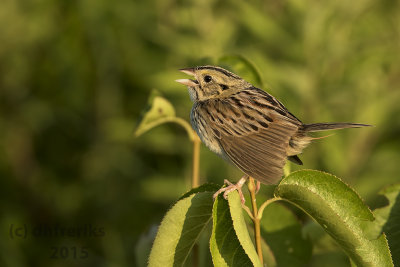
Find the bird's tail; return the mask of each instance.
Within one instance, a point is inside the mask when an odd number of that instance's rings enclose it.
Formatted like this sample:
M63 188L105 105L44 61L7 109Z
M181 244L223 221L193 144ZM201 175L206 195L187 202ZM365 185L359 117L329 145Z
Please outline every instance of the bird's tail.
M304 124L302 130L306 132L313 132L330 130L339 129L349 128L353 128L368 127L373 125L362 124L356 123L314 123L312 124Z

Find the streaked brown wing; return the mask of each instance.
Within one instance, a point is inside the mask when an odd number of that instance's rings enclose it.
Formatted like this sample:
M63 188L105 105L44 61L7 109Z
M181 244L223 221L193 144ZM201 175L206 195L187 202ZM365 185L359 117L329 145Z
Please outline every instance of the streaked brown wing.
M270 184L276 183L283 176L283 168L287 159L286 150L290 139L297 131L297 125L275 122L274 123L270 123L268 128L243 137L229 136L222 136L219 141L228 158L242 171L263 183Z
M208 146L212 149L218 142L226 157L230 159L237 167L247 174L264 183L269 184L275 183L281 178L283 171L283 167L287 158L287 149L289 144L289 140L295 135L302 124L297 118L292 115L273 97L259 89L255 88L251 88L237 93L225 99L213 99L197 104L194 109L194 113L203 136L213 135L213 144L209 141Z

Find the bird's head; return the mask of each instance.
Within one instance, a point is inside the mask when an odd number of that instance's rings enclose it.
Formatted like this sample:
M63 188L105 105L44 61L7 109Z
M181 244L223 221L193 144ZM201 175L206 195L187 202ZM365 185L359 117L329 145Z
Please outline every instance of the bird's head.
M201 101L214 98L223 98L228 96L238 91L248 88L251 84L247 82L240 77L233 73L220 67L212 66L198 66L200 67L191 68L179 69L186 74L193 76L196 79L180 79L176 81L187 86L189 90L190 99L194 102Z

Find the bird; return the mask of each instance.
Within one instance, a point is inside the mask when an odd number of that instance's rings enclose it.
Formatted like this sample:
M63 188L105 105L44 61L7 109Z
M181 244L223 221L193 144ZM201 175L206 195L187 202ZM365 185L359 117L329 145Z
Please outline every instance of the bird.
M305 124L294 115L279 101L273 96L261 89L256 87L239 76L221 67L208 65L180 69L181 72L194 77L194 79L178 79L177 82L187 86L190 98L193 103L190 115L190 121L193 128L201 140L209 149L237 167L245 174L235 185L226 180L227 186L220 189L214 194L214 198L223 192L225 196L237 189L244 204L244 198L241 189L243 185L250 176L256 180L259 189L260 182L264 184L275 184L283 177L283 168L287 160L303 166L303 164L298 155L302 153L303 149L309 145L314 138L308 133L330 130L371 126L367 124L342 122Z

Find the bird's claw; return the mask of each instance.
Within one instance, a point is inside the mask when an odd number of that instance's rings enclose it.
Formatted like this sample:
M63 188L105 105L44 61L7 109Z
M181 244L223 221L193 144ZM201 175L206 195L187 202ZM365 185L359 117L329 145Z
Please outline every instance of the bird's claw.
M246 181L248 177L247 176L243 176L236 184L234 184L225 179L224 182L227 186L220 189L216 192L213 196L214 199L218 197L219 194L223 193L224 198L227 199L229 193L236 190L238 191L241 201L242 205L243 204L245 203L245 199L243 193L241 189Z

